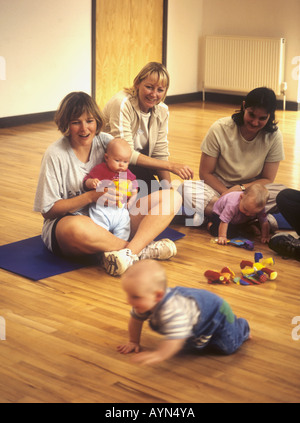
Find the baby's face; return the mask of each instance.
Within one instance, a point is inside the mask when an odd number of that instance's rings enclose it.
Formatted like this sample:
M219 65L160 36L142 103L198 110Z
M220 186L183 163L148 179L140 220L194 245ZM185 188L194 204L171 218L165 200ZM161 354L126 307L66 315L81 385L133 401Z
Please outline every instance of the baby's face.
M127 171L129 164L131 155L131 151L127 152L129 151L126 149L120 148L120 149L113 151L110 152L105 155L107 165L109 169L115 172L123 172Z
M153 309L156 305L158 301L156 293L153 289L147 289L144 287L139 286L139 284L134 284L124 282L123 288L127 296L127 300L128 304L132 306L136 311L137 313L142 314Z

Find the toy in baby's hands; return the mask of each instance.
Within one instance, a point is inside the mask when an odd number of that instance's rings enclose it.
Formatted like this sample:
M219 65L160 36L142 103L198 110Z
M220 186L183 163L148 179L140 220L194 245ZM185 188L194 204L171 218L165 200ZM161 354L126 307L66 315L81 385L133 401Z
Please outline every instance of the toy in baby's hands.
M126 203L127 201L127 199L131 197L132 193L130 190L130 185L132 185L130 181L124 180L114 180L113 182L115 186L117 191L119 192L122 197L126 198ZM124 201L118 201L117 207L122 208L124 204Z
M251 241L245 238L240 237L238 238L234 238L227 240L227 245L231 245L236 247L241 248L248 250L253 250L254 248L254 243ZM211 242L216 243L218 242L218 238L214 239L213 238Z

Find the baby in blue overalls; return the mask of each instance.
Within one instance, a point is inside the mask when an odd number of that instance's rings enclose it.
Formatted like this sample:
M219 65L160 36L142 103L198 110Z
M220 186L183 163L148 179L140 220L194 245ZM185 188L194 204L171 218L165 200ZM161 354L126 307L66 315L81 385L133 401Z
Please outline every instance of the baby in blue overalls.
M127 301L132 307L129 325L129 340L127 344L118 346L118 352L125 354L133 352L138 353L134 361L146 364L151 364L163 361L173 356L185 347L200 349L210 346L225 354L233 354L250 336L249 324L245 319L236 317L228 303L217 295L205 290L183 287L167 288L166 276L163 268L158 262L151 260L144 260L136 263L126 271L122 278L122 286L127 296ZM150 325L153 330L165 336L157 350L153 351L140 353L140 339L144 320L149 320Z

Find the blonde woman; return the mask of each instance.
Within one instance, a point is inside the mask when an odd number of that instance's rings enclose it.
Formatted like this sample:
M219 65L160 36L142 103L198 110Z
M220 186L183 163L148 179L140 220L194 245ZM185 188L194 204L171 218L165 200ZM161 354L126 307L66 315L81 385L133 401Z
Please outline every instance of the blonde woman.
M138 179L145 181L149 188L155 174L160 181L167 181L167 185L161 182L161 185L164 189L171 181L170 172L178 176L183 179L193 179L193 172L188 166L168 161L169 154L167 137L168 133L168 121L169 113L168 108L164 102L169 86L170 81L168 71L162 64L155 62L150 62L141 70L135 78L132 87L121 91L112 97L103 109L106 125L105 131L116 137L124 138L129 144L132 150L130 170L136 175Z

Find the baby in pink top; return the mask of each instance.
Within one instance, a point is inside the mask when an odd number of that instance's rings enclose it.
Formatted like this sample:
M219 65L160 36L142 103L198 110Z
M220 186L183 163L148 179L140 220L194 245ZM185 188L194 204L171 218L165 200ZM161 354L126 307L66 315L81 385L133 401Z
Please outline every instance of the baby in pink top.
M253 184L247 188L244 192L234 191L224 195L219 198L214 205L211 220L208 226L210 233L214 236L218 236L218 244L227 244L227 237L233 237L237 235L238 226L257 218L260 224L261 230L261 240L264 244L269 241L269 224L266 216L265 209L266 204L269 197L269 192L263 185L257 184Z

